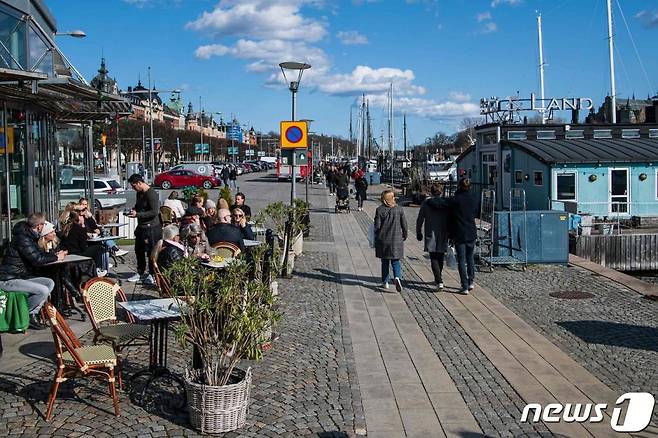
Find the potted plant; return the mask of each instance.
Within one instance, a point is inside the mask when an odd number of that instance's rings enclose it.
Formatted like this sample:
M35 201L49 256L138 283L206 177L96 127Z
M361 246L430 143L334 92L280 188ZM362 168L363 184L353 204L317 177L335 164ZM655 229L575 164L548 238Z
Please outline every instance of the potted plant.
M292 225L293 229L292 236L293 234L292 247L294 252L297 257L303 253L303 240L305 233L310 229L309 218L309 204L299 199L295 199L294 205L292 212L293 223Z
M241 359L246 357L257 360L262 357L261 345L263 333L270 329L277 317L272 294L267 281L249 275L254 266L246 262L230 264L224 271L205 270L196 258L186 258L172 264L164 273L172 291L176 291L178 302L185 310L176 329L177 338L183 346L193 344L198 361L186 370L186 388L190 420L193 426L202 432L219 433L234 430L244 425L248 407L252 371L237 368Z

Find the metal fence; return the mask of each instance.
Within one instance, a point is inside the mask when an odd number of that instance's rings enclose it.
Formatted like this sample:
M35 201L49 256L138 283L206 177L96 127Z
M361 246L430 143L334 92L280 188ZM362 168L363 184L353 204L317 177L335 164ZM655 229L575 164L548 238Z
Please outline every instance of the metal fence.
M550 199L548 207L552 210L564 211L572 214L581 216L579 227L582 234L586 235L590 234L595 230L603 234L622 234L623 230L635 229L648 225L658 227L658 201L632 202L615 201L611 202L585 202L556 200Z

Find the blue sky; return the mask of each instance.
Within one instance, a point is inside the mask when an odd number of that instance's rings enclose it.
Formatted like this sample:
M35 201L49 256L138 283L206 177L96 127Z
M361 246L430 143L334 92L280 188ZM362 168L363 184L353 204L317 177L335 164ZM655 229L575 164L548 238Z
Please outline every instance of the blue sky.
M185 102L192 101L196 110L201 95L203 109L237 115L239 120L263 131L278 130L278 121L290 118L290 97L277 66L280 61L306 61L314 66L304 75L299 95L298 118L314 119L312 131L348 137L349 109L364 91L369 97L376 135L385 127L386 89L394 83L396 116L407 112L410 144L419 143L437 131L455 132L464 117L477 115L480 97L520 94L523 98L538 90L536 11L543 13L547 97L592 97L597 107L610 88L607 52L606 0L113 0L47 0L61 31L81 28L89 35L82 40L58 36L59 47L89 80L96 74L101 54L107 58L108 68L122 89L135 84L139 75L145 83L147 67L151 65L153 82L160 89L182 88ZM616 26L618 95L643 97L658 93L658 3L654 0L613 0ZM401 117L397 117L395 129L399 144Z

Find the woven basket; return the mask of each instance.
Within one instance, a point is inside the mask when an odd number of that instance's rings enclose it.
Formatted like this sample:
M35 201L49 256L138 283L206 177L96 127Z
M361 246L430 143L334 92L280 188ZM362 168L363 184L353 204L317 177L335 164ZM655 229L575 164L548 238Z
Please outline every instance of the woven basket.
M186 387L188 407L192 426L203 433L223 433L238 429L245 424L248 410L251 382L251 367L246 372L236 369L233 374L241 379L239 383L220 386L211 386L199 384L186 380Z

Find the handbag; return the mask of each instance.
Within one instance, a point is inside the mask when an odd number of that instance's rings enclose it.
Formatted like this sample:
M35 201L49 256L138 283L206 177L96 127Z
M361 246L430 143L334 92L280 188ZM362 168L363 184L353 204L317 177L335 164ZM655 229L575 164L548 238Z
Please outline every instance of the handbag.
M368 228L368 233L367 235L370 249L371 248L375 248L375 235L374 224L371 223Z
M457 267L457 263L455 251L453 246L449 246L448 245L447 250L445 257L446 266L451 269L456 269Z

